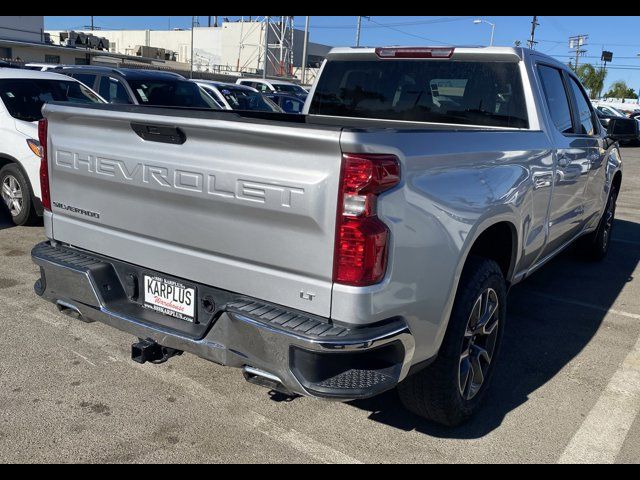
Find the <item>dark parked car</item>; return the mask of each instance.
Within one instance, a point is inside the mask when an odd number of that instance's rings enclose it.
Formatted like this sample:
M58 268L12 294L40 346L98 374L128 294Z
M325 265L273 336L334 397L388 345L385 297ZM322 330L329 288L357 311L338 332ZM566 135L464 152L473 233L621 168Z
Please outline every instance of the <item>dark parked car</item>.
M640 143L640 122L636 119L617 115L610 115L603 113L601 109L596 108L595 111L601 124L606 128L611 139L618 141L622 144L636 144Z
M293 95L280 93L273 93L269 94L265 94L265 96L278 105L284 112L289 113L294 113L298 114L302 113L303 108L305 103L305 99Z
M13 68L18 69L22 67L20 66L7 61L1 60L0 61L0 68Z
M154 70L133 69L96 66L77 66L64 68L56 72L73 77L99 93L104 99L113 104L129 104L155 106L190 107L212 109L220 109L209 95L201 90L196 84L187 80L179 74Z
M221 110L241 110L271 112L282 113L282 110L274 103L253 88L244 85L204 80L191 80L207 92L216 102Z

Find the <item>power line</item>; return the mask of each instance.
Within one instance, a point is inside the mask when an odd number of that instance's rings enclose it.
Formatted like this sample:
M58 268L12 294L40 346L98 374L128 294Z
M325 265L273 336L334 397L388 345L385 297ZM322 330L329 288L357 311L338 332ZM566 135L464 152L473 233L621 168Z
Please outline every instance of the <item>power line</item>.
M386 25L381 24L372 19L370 19L370 21L377 24L381 26L400 33L417 38L431 42L438 43L438 44L447 45L447 43L440 41L428 38L420 35L414 34Z
M361 29L373 29L397 27L412 26L416 26L432 24L452 22L476 18L472 16L465 16L463 17L445 17L428 20L407 22L383 23L376 22L376 25L363 25ZM352 29L353 25L318 25L313 27L316 29ZM302 25L297 25L296 28L302 28Z

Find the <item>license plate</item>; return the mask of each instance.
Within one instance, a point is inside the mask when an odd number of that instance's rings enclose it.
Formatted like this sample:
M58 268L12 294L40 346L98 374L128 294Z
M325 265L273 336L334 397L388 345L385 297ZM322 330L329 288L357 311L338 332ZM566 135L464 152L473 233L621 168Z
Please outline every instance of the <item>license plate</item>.
M150 276L144 275L144 297L145 307L152 309L162 314L193 323L195 320L195 315L196 293L194 288L190 288L185 285L175 281L155 276Z

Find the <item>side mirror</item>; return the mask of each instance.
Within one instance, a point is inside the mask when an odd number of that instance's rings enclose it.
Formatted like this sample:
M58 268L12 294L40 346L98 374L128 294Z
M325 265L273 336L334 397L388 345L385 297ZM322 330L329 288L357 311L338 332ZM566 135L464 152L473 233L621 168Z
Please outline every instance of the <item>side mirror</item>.
M607 126L607 135L611 137L616 138L632 136L638 136L638 122L632 119L620 118L612 118Z

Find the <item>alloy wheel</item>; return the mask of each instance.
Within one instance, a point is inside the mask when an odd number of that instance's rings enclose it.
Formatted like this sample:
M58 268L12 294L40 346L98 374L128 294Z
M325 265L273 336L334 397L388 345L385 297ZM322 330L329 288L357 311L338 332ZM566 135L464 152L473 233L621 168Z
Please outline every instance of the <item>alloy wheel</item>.
M499 300L496 291L488 287L477 299L471 311L464 336L460 358L459 369L459 391L464 400L471 400L477 395L485 382L496 348L499 325Z
M8 175L3 179L2 186L2 199L10 211L12 216L15 217L21 213L23 208L23 192L19 182L13 175Z

